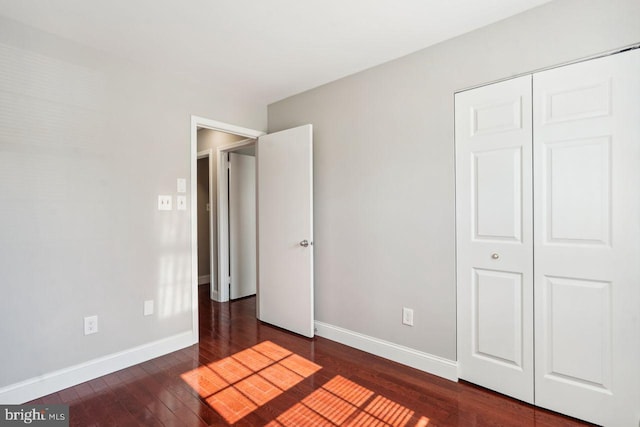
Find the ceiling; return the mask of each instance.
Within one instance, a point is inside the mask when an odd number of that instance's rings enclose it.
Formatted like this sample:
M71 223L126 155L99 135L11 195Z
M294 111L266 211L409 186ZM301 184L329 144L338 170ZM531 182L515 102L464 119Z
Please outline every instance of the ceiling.
M402 56L545 3L550 0L111 0L0 0L0 14L33 27L148 66L170 71L200 82L216 82L226 90L239 93L255 102L267 104Z

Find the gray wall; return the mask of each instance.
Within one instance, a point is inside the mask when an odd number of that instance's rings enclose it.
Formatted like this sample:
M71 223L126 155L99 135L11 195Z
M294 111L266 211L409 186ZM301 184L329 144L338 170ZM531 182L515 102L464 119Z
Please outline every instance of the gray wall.
M157 195L176 194L176 177L190 178L190 118L191 114L257 129L266 128L266 107L243 101L242 94L228 94L212 85L192 84L159 71L144 68L1 18L0 19L0 387L192 329L190 211L158 212ZM100 333L83 336L83 316L98 314ZM143 318L143 300L155 299L155 315Z
M270 105L268 111L269 132L309 123L314 124L315 246L315 295L317 320L450 359L456 359L455 216L453 93L457 90L587 56L640 41L640 3L636 0L558 0L525 13L424 50ZM414 328L401 325L402 306L415 309Z

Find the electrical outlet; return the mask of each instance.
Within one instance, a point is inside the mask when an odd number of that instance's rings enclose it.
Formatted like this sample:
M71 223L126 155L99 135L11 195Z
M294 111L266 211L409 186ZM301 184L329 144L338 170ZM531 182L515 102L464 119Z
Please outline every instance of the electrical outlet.
M95 315L93 316L89 316L84 318L84 334L86 335L93 334L98 332L98 317L99 316Z
M178 195L176 198L177 210L180 210L185 211L187 207L187 199L185 195Z
M158 210L165 211L171 211L172 209L172 196L170 195L159 195L158 198Z
M402 316L402 322L404 325L413 326L413 309L408 308L404 307L403 309Z
M152 300L145 300L144 303L143 315L146 316L152 315L154 312L154 301Z

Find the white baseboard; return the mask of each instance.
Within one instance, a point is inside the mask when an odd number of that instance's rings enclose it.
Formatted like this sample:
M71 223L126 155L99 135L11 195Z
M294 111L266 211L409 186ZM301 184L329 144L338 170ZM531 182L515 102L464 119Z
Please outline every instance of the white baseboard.
M457 362L446 359L396 344L365 335L339 327L317 321L315 320L316 334L320 336L399 363L403 364L452 381L458 381L458 371Z
M210 275L203 275L198 277L198 285L200 285L210 283Z
M21 404L58 391L128 367L178 350L197 343L193 333L189 331L180 334L92 360L73 366L52 372L17 383L0 388L0 404Z

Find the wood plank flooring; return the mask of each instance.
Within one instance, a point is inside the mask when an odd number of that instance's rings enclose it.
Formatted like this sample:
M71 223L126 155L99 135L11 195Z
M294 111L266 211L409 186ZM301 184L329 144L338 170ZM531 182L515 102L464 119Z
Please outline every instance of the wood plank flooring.
M70 425L75 426L288 426L405 426L409 427L460 426L579 426L586 424L509 398L464 382L454 383L319 337L307 339L258 322L255 317L255 297L228 303L216 303L208 300L208 286L200 286L200 343L190 347L38 399L30 403L43 404L66 403L70 405Z

